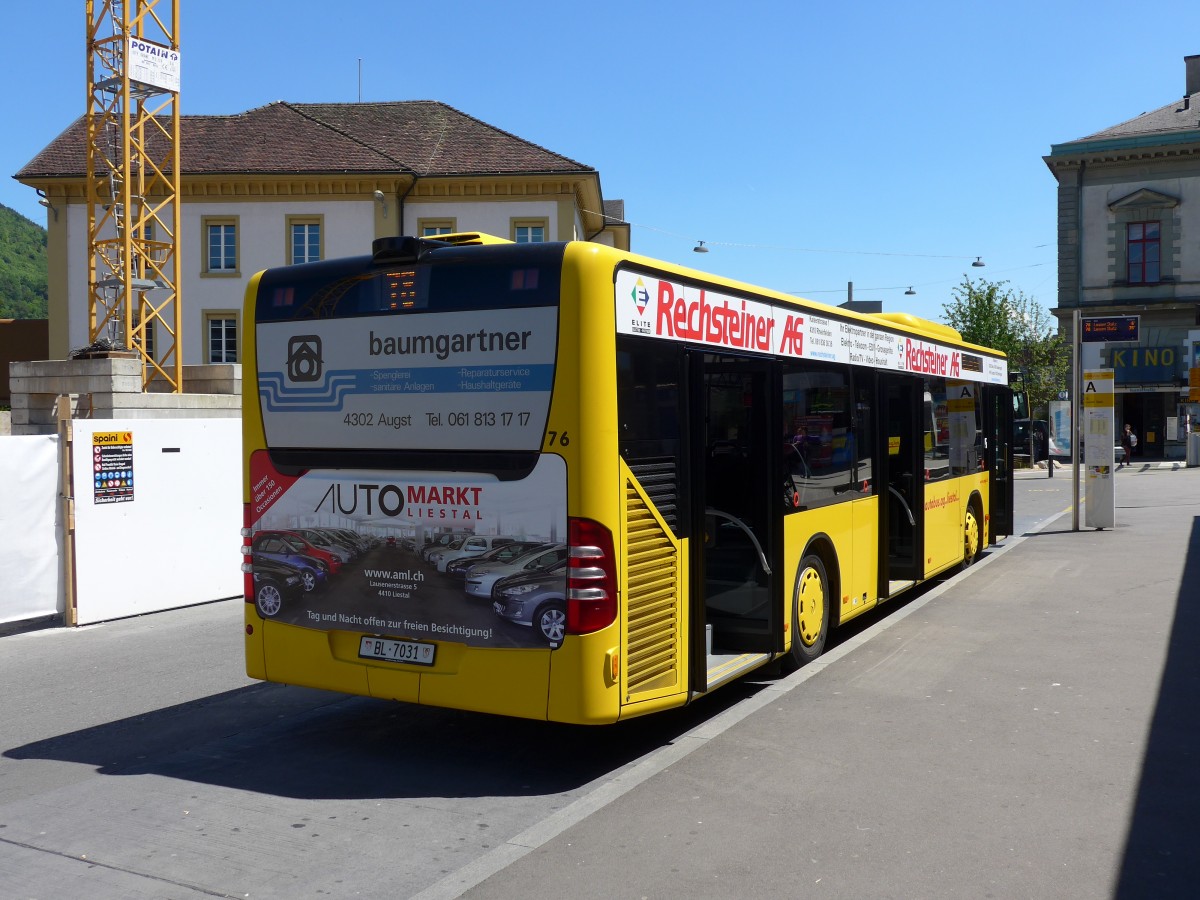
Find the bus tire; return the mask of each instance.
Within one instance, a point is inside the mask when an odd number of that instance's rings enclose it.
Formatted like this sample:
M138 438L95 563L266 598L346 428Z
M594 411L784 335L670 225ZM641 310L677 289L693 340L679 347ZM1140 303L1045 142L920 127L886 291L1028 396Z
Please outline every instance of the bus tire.
M801 561L793 596L791 638L791 649L784 659L784 670L793 671L814 660L822 653L827 638L831 613L830 584L823 561L815 553L808 553Z
M969 502L964 519L964 557L960 567L965 570L977 559L980 552L982 541L979 517L977 511L977 505Z

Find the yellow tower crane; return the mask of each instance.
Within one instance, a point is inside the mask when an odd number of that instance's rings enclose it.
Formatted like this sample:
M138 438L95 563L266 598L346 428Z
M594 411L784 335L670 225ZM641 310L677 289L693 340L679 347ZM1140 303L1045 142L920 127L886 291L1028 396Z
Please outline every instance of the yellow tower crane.
M88 45L87 161L89 336L92 343L107 337L114 345L136 350L142 360L143 388L160 378L171 392L182 392L182 367L179 236L180 232L179 67L178 16L180 0L86 0Z

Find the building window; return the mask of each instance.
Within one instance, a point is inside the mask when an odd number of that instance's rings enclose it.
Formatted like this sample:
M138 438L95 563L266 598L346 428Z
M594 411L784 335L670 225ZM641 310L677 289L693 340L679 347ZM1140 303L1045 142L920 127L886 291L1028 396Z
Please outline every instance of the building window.
M210 364L231 363L238 363L237 332L237 313L233 311L220 311L205 313L206 333L206 362Z
M203 219L205 274L237 274L238 266L238 231L236 218L212 218L207 217Z
M1160 261L1161 257L1160 222L1136 222L1127 224L1127 278L1129 284L1157 284L1160 280Z
M517 243L538 243L546 241L547 219L539 220L514 220L512 224L512 239Z
M321 217L309 217L289 216L287 220L288 240L288 251L287 258L289 264L300 264L318 261L323 258L323 246L322 241L323 231Z
M455 219L419 219L418 224L418 234L422 237L435 237L439 235L454 233L457 229Z

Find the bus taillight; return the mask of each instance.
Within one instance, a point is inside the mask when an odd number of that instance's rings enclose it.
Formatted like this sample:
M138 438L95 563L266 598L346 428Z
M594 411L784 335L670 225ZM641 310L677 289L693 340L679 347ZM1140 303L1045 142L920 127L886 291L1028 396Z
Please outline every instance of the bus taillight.
M588 519L570 518L568 522L567 613L567 632L577 634L590 633L606 627L614 621L617 613L616 564L611 532L599 523Z
M249 603L254 603L255 589L252 570L252 559L250 555L251 538L250 521L251 509L250 504L244 504L244 526L242 530L243 542L241 550L243 557L242 570L244 574L244 600Z

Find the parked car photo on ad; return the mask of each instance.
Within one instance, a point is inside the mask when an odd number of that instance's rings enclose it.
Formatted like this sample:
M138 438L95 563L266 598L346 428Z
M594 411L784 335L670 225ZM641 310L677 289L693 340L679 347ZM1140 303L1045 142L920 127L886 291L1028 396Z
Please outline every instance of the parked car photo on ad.
M332 574L336 574L340 570L342 562L338 554L319 548L295 532L291 531L259 531L255 537L255 547L260 540L273 539L279 541L294 553L305 555L321 561Z
M497 599L493 601L493 609L500 617L520 625L531 627L554 649L560 645L566 633L566 574L567 561L563 559L544 570L507 577L496 586Z
M255 604L260 614L265 618L271 618L278 614L285 604L294 601L305 593L305 580L301 569L293 565L263 558L250 563L253 578Z
M306 540L312 545L337 557L340 563L344 565L352 560L358 554L342 540L335 539L332 535L322 530L316 529L296 529L294 533Z
M253 541L250 554L252 563L257 564L264 560L286 563L296 568L300 574L304 590L309 593L325 582L329 569L325 562L315 557L305 554L280 536L275 534L259 534Z
M450 545L472 535L471 532L457 531L459 532L447 532L436 535L432 541L421 548L420 555L423 560L428 561L434 553L449 547Z
M468 571L463 588L467 596L488 600L492 599L493 588L500 579L510 575L546 569L567 556L566 544L546 544L506 563L493 563L476 565Z
M449 563L459 559L479 556L495 547L513 543L513 539L509 537L485 535L472 535L433 555L430 561L435 562L440 572L446 572Z
M513 541L513 542L496 546L492 549L477 556L465 556L448 562L446 568L446 574L459 579L465 578L467 572L474 566L489 563L503 563L508 562L538 547L543 546L545 542L537 541Z

